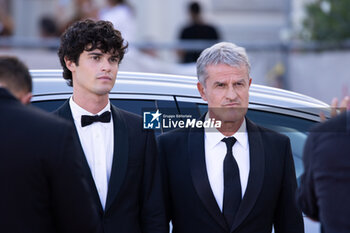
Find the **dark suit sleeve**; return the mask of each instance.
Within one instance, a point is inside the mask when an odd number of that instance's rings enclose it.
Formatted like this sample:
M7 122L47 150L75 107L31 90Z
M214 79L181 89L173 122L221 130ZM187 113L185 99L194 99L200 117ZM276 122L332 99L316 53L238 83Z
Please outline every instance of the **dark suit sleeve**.
M162 136L159 136L157 139L158 153L159 153L160 161L160 166L161 174L163 189L163 195L165 206L166 216L167 222L168 224L171 220L171 212L172 212L170 203L170 195L168 185L168 178L167 180L168 175L166 158L165 151L163 148L163 141L164 141Z
M59 232L70 233L84 232L86 233L101 232L101 226L97 214L97 210L94 208L85 178L82 171L81 162L78 156L78 142L72 127L68 127L68 124L66 128L60 129L63 131L61 140L57 141L56 151L52 152L57 155L49 168L51 192L52 200L52 208L54 212L55 220L59 228Z
M279 197L278 203L276 207L274 226L276 233L304 233L304 227L302 215L301 211L297 207L295 200L295 193L297 185L294 165L289 138L286 144L285 142L284 161L284 168L283 173L282 186Z
M164 205L164 200L162 194L162 187L160 173L159 159L154 135L153 131L149 131L147 134L146 146L145 151L144 173L143 177L142 195L142 214L141 212L142 232L145 233L165 233L169 232L168 225L166 221Z
M315 194L313 177L312 162L314 142L314 135L315 134L311 133L305 145L303 158L304 168L304 172L301 177L299 190L298 188L296 197L298 205L301 209L306 215L314 220L319 220L318 215L318 209L317 202Z

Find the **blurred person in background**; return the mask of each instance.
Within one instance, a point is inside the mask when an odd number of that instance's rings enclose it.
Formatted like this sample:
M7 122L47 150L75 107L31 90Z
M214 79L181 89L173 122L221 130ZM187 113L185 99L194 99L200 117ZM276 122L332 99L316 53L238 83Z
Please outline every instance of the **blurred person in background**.
M72 0L74 1L66 0L58 0L58 9L57 14L56 16L59 27L59 35L60 35L71 25L75 22L86 19L97 19L98 11L99 10L97 5L95 1L93 0Z
M330 106L331 110L331 117L334 117L348 110L350 110L350 97L348 96L344 96L344 98L339 102L338 98L334 97L331 102ZM321 120L321 122L323 122L327 119L324 113L324 112L321 111L319 115Z
M215 27L209 24L205 23L202 16L202 10L201 5L197 2L190 2L188 6L188 11L190 19L190 23L183 28L180 33L179 37L180 41L197 40L202 40L205 42L212 40L214 45L220 38L219 33ZM201 50L196 51L178 51L179 56L182 63L192 63L196 61L200 54Z
M44 16L39 19L40 36L43 38L53 38L61 36L59 34L58 26L54 18L50 16Z
M301 178L301 182L297 192L297 201L299 206L310 219L321 222L322 233L328 233L333 232L338 233L347 232L350 227L347 220L350 216L349 208L346 204L350 201L345 194L348 193L347 184L350 177L350 164L347 157L350 152L349 142L350 138L350 115L348 111L350 110L350 96L345 96L340 103L336 97L331 101L331 119L325 123L327 119L322 111L320 115L321 121L325 124L320 124L314 127L311 131L304 149L303 161L305 170ZM338 216L341 212L341 217Z
M39 23L40 37L42 38L41 43L45 44L45 47L49 49L49 50L56 51L57 49L57 42L59 35L59 31L58 26L54 18L50 16L46 15L48 16L42 16L39 20L38 25Z
M7 5L6 2L0 1L0 36L10 36L13 34L14 28L14 23L12 18L8 13L6 10L7 9Z
M1 232L22 233L75 233L79 232L90 233L101 233L102 229L83 174L81 160L78 155L79 145L72 124L35 108L21 104L12 93L22 89L17 86L23 85L23 90L31 89L31 77L26 66L16 58L0 56L0 111L1 115L0 128L0 181L2 188L0 195L0 226Z
M104 20L112 22L113 26L120 31L124 39L132 46L132 42L135 42L136 38L136 23L134 10L126 0L107 0L108 6L100 10L98 18L101 20Z
M310 133L305 145L303 158L304 172L301 177L300 185L297 191L297 200L298 204L304 213L311 219L321 223L321 229L322 233L348 233L350 229L350 195L349 197L350 189L349 185L350 179L350 111L345 111L339 115L313 128Z
M0 86L7 89L7 90L23 104L29 104L32 96L32 79L30 75L26 70L27 69L24 64L21 63L18 59L14 57L0 56Z

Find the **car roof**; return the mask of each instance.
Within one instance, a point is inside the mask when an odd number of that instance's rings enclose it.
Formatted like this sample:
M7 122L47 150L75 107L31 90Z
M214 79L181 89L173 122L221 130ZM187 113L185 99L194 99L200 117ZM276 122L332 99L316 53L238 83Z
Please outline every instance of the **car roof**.
M196 77L190 76L174 75L136 72L125 72L119 71L117 77L116 84L111 91L111 95L116 94L123 94L171 96L190 98L196 99L197 103L206 103L200 99L200 95L197 89L196 85L198 81ZM249 93L249 105L258 108L276 108L290 110L303 113L311 114L318 117L321 109L325 109L326 115L329 114L327 109L329 105L314 98L294 92L262 85L252 84ZM56 95L71 95L73 88L68 86L62 76L62 70L30 70L33 80L33 100L35 101L39 96Z

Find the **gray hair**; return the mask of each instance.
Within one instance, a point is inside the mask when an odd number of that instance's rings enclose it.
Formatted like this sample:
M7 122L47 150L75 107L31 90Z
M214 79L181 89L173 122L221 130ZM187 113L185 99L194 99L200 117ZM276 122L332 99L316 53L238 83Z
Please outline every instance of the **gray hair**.
M243 65L247 67L248 75L250 72L250 64L245 49L236 45L232 43L226 42L220 42L208 48L203 51L198 59L196 64L197 68L197 75L199 82L205 86L205 82L208 76L206 69L207 66L212 65L224 64L235 67L240 67Z

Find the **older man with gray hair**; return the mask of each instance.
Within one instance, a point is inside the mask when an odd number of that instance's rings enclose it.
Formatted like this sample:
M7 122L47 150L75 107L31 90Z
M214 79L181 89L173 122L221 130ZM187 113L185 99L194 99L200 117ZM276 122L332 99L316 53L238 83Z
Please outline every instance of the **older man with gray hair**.
M271 233L273 226L276 233L300 233L304 232L301 212L297 209L294 199L296 184L296 179L290 143L288 137L256 125L245 117L249 102L249 90L252 80L250 76L250 66L245 49L230 43L222 42L204 50L197 61L198 82L197 86L203 100L208 102L208 111L200 120L204 121L214 119L221 122L220 127L212 128L196 128L192 127L173 130L160 136L158 142L161 158L168 220L173 223L173 232L182 233L250 233L254 232L265 233Z

